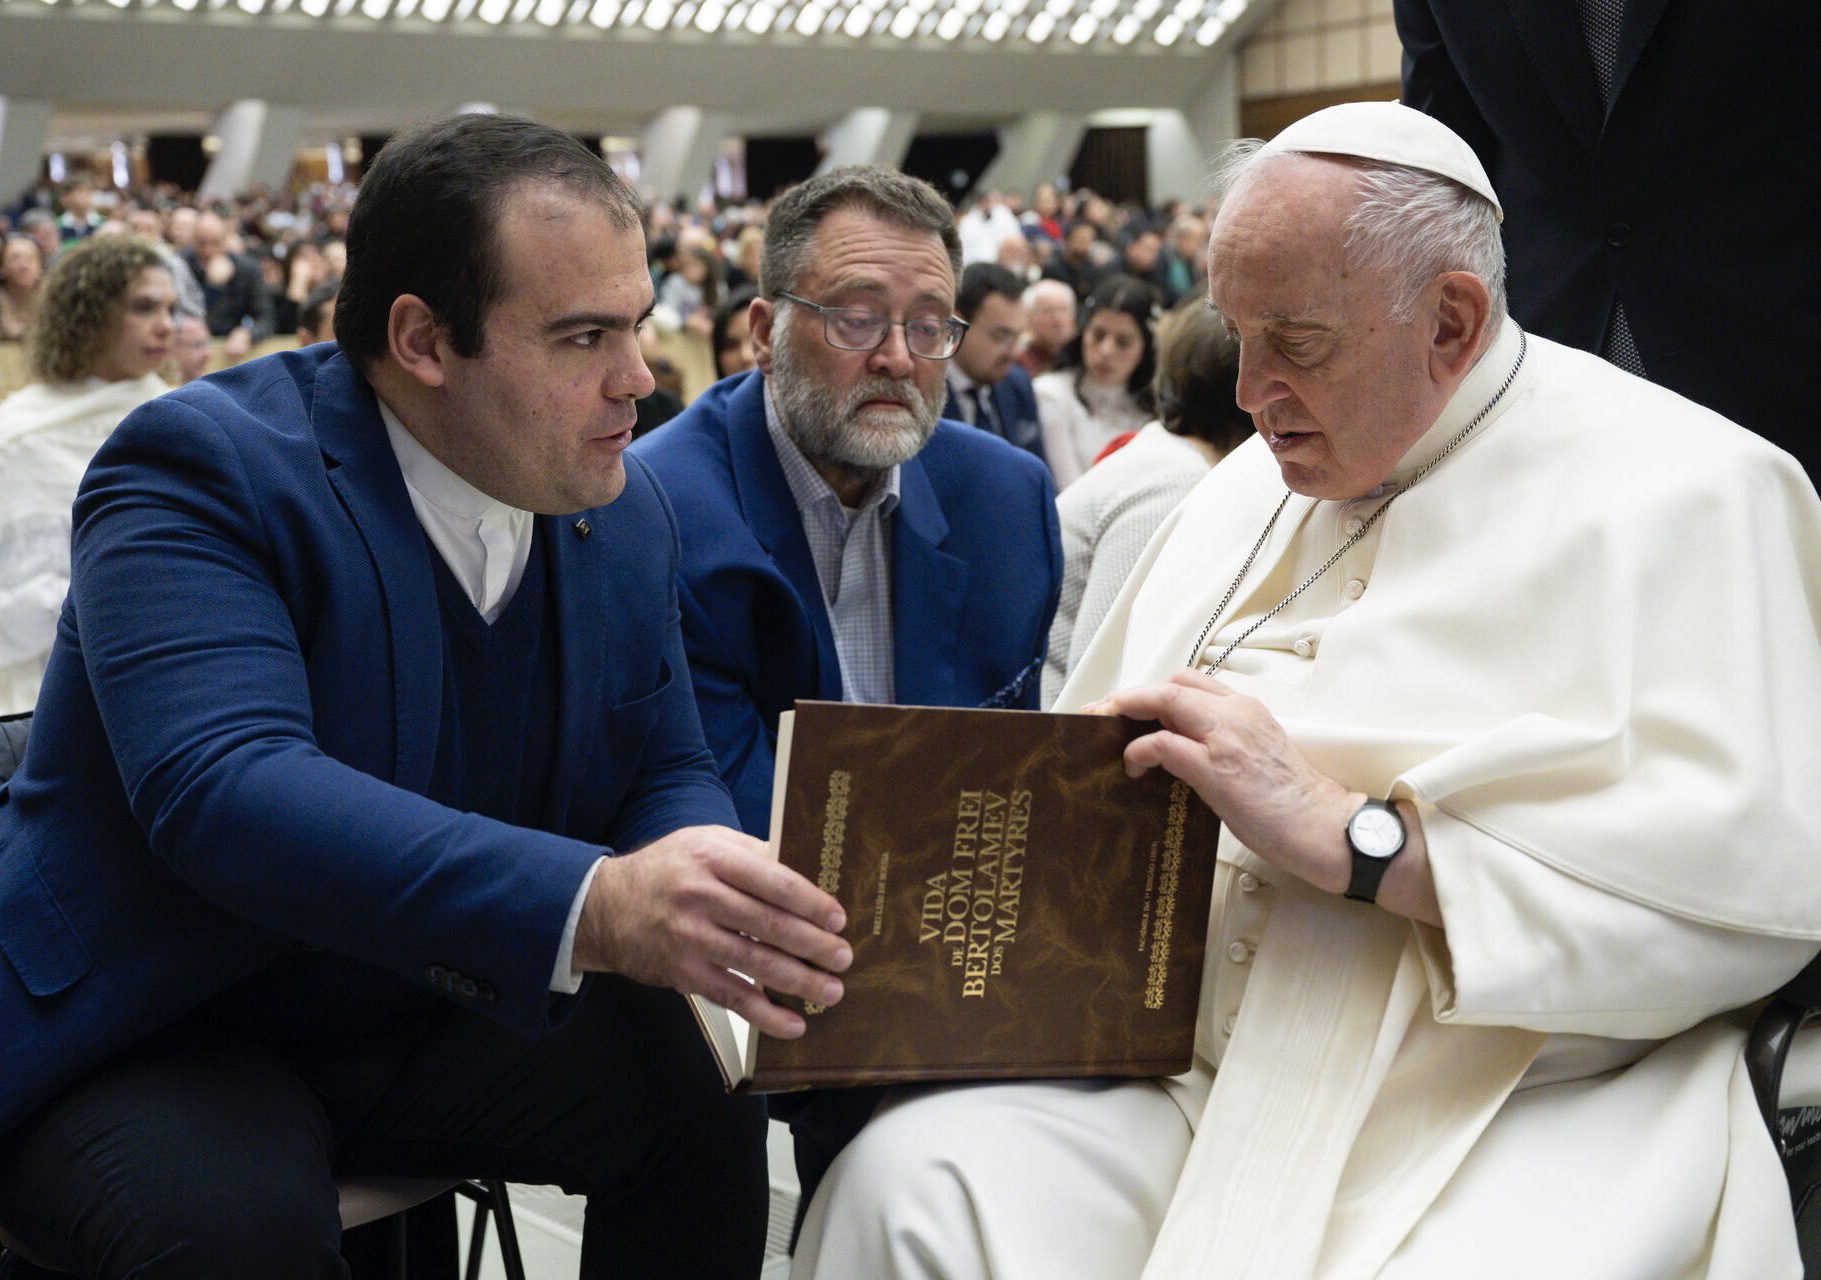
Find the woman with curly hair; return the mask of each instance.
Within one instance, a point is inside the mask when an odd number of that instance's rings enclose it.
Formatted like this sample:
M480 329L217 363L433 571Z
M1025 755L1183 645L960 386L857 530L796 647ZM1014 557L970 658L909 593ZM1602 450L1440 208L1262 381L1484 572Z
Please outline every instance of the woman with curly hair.
M71 508L80 479L95 451L129 411L167 389L156 373L170 353L177 288L156 244L134 235L97 235L62 253L46 280L26 343L33 382L0 403L0 714L29 710L34 705L69 580Z
M1159 297L1148 284L1128 275L1112 275L1095 287L1085 302L1081 330L1060 353L1054 370L1035 379L1033 384L1042 430L1044 450L1059 492L1083 474L1113 438L1137 430L1153 417L1152 379L1155 367L1153 316Z

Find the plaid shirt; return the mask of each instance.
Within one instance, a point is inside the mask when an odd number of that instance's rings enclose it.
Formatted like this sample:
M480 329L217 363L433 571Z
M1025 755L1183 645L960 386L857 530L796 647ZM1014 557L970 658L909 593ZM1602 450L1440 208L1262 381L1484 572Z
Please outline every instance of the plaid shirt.
M892 703L895 693L890 560L890 519L900 499L900 471L895 465L857 510L849 510L786 433L768 385L765 392L766 426L799 512L830 620L842 677L843 701L858 703Z

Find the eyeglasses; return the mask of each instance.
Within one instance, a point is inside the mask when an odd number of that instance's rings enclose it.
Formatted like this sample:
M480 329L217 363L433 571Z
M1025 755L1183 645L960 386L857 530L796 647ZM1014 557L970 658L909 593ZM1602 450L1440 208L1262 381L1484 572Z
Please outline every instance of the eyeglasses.
M912 355L929 360L948 359L957 350L968 327L968 322L952 316L927 315L896 321L885 315L868 309L825 306L781 290L777 296L820 313L823 319L825 340L836 349L860 352L872 351L881 346L894 326L903 327L907 349Z

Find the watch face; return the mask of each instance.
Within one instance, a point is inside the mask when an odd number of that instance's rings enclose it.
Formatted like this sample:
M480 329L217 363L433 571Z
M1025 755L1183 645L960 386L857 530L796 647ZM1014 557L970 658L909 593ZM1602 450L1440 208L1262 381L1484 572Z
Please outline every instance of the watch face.
M1349 824L1349 837L1355 849L1365 856L1376 858L1389 858L1399 851L1405 839L1403 823L1393 810L1376 805L1368 805L1357 812Z

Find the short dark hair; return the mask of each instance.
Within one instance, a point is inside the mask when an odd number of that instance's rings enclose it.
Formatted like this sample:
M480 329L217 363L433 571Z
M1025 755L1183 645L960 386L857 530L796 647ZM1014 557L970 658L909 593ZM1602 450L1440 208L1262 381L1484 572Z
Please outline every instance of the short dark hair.
M392 139L381 150L364 178L349 218L346 240L348 259L335 314L335 337L348 357L362 364L381 358L388 349L388 318L393 302L404 293L420 296L447 328L452 348L465 358L480 354L484 344L484 320L506 288L496 227L507 196L523 184L551 184L598 201L618 228L637 234L641 228L639 198L598 154L573 136L530 119L506 115L465 114L417 127Z
M810 265L812 248L822 221L836 211L853 207L911 231L925 231L940 238L956 276L961 275L961 249L952 206L931 184L884 165L858 164L837 167L786 190L774 202L768 214L761 261L761 295L773 301L781 291L794 291Z
M962 275L954 311L960 318L971 322L987 298L1001 295L1021 304L1025 282L1009 269L996 263L977 262L967 266Z
M1159 324L1154 391L1157 415L1166 429L1174 434L1202 439L1224 454L1237 447L1254 433L1253 421L1236 403L1239 341L1227 331L1225 317L1198 297L1186 299Z

